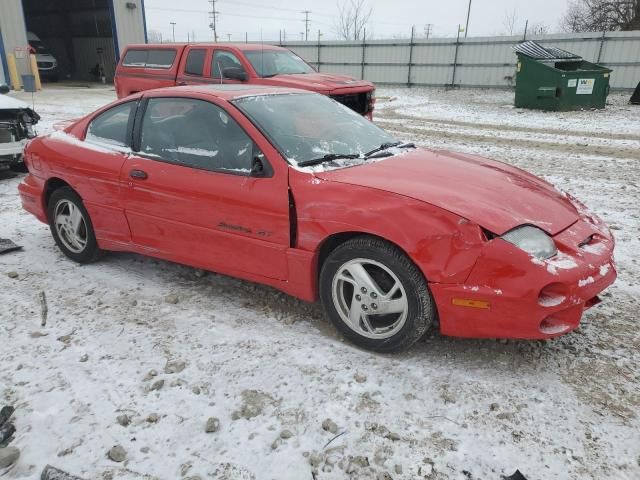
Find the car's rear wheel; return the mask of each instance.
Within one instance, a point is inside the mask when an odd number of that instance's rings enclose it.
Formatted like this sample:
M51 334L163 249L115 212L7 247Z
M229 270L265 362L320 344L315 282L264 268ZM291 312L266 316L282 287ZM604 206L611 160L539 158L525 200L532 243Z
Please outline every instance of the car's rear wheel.
M48 205L48 218L52 235L60 250L69 258L79 263L87 263L95 260L100 251L98 247L90 217L80 197L70 187L62 187L52 192Z
M355 344L367 349L383 352L403 351L420 338L434 321L436 313L432 298L423 275L413 262L397 247L376 237L362 236L351 239L339 246L331 253L323 264L320 276L320 295L325 311L340 332Z

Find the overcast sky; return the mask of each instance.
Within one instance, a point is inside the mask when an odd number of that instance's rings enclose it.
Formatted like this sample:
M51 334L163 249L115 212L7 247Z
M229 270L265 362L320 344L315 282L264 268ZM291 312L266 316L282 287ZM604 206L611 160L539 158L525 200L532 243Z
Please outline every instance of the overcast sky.
M335 24L338 13L337 1L328 0L320 1L304 0L216 0L216 8L220 13L218 17L218 34L220 39L242 41L247 31L250 40L259 40L262 34L263 40L277 40L281 29L286 31L287 39L300 39L300 33L304 31L303 10L310 10L310 35L316 40L318 30L322 31L323 39L336 39ZM458 24L465 24L468 0L368 0L368 5L373 8L369 29L375 38L408 37L412 26L416 25L416 33L423 36L426 24L432 24L432 36L455 36ZM525 21L545 25L552 31L558 31L560 20L567 7L568 0L472 0L468 36L505 34L507 30L504 23L505 13L515 11L517 18L517 32L524 30ZM196 41L207 41L213 38L209 25L210 21L207 12L210 8L209 0L145 0L148 29L161 32L164 40L170 41L172 33L170 22L175 22L175 41L186 41L188 36L195 34Z

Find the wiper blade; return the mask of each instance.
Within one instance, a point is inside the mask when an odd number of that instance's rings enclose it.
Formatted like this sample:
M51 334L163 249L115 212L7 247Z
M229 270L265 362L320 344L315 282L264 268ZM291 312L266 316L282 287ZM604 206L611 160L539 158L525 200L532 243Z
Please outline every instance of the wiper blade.
M404 143L397 141L399 142L389 142L381 144L380 146L364 154L364 158L371 158L375 154L383 151L393 147L404 148L416 148L415 143Z
M297 163L298 166L303 167L317 165L322 163L339 159L352 159L359 158L361 154L350 154L330 153L332 154L327 154L322 157L314 159L306 160Z
M403 142L387 142L382 144L378 147L364 154L365 158L367 158L376 153L387 149L393 147L400 145Z

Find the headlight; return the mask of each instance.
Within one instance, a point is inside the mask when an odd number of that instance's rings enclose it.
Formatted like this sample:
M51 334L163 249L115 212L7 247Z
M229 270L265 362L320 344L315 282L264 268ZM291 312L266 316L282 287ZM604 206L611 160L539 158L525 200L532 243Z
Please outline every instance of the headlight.
M538 259L547 259L553 256L557 253L557 249L552 238L543 231L533 226L525 225L516 228L504 234L501 238L510 243L518 247Z

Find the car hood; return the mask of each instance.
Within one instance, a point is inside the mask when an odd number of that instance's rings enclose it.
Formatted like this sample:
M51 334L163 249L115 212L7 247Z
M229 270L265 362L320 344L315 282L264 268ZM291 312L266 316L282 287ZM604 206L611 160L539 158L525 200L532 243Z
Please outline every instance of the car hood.
M25 109L30 108L28 104L18 99L5 95L0 94L0 110L15 109Z
M502 234L519 225L528 224L534 225L553 235L568 227L578 219L578 212L571 202L550 184L526 172L503 163L475 156L443 151L432 151L418 148L396 156L352 167L317 173L318 177L326 180L379 189L420 200L449 211L476 223L496 234Z
M348 88L365 87L374 88L371 82L353 79L352 77L339 75L320 73L315 72L306 74L284 74L264 79L261 83L277 86L297 88L309 90L329 92L333 90Z

